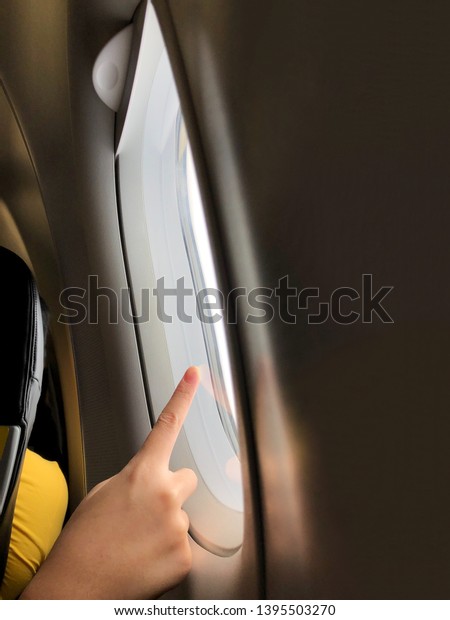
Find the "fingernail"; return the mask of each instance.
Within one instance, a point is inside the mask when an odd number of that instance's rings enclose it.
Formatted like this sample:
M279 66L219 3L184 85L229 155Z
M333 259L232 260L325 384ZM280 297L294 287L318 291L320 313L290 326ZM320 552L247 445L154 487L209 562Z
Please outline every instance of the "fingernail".
M185 373L184 377L184 381L188 382L186 383L194 384L198 382L200 375L199 370L197 366L190 366Z

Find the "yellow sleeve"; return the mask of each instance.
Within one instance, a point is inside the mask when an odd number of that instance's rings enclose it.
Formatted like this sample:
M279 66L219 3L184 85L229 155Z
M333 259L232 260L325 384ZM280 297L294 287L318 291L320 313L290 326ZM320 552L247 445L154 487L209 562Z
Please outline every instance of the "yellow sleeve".
M28 449L25 456L14 514L9 552L3 581L0 588L0 599L16 599L32 578L50 551L61 531L67 507L68 493L66 481L57 463L48 461Z

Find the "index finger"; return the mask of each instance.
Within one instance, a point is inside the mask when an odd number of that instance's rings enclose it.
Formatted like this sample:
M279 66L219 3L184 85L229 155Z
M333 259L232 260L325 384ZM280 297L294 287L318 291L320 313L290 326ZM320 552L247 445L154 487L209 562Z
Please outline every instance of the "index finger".
M145 442L141 451L153 458L158 460L168 466L171 454L181 428L191 405L200 381L200 375L199 370L195 365L188 368L175 390L171 398L162 412Z

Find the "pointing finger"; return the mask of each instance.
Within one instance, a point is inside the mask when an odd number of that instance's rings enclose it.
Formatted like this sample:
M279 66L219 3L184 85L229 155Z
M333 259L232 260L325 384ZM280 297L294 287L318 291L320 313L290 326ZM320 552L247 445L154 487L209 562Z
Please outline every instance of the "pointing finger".
M192 402L199 384L200 378L198 367L192 366L185 373L168 403L164 409L146 440L142 449L141 453L152 457L152 459L156 459L168 466L171 454L177 438Z

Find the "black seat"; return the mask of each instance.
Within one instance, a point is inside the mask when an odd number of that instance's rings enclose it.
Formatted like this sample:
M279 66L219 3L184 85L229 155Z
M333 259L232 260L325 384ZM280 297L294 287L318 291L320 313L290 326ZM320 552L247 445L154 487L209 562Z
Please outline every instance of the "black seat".
M0 507L0 584L4 574L10 539L12 521L23 460L34 421L41 390L44 355L44 335L40 302L36 285L33 276L25 263L17 255L0 246L0 284L1 288L0 309Z

